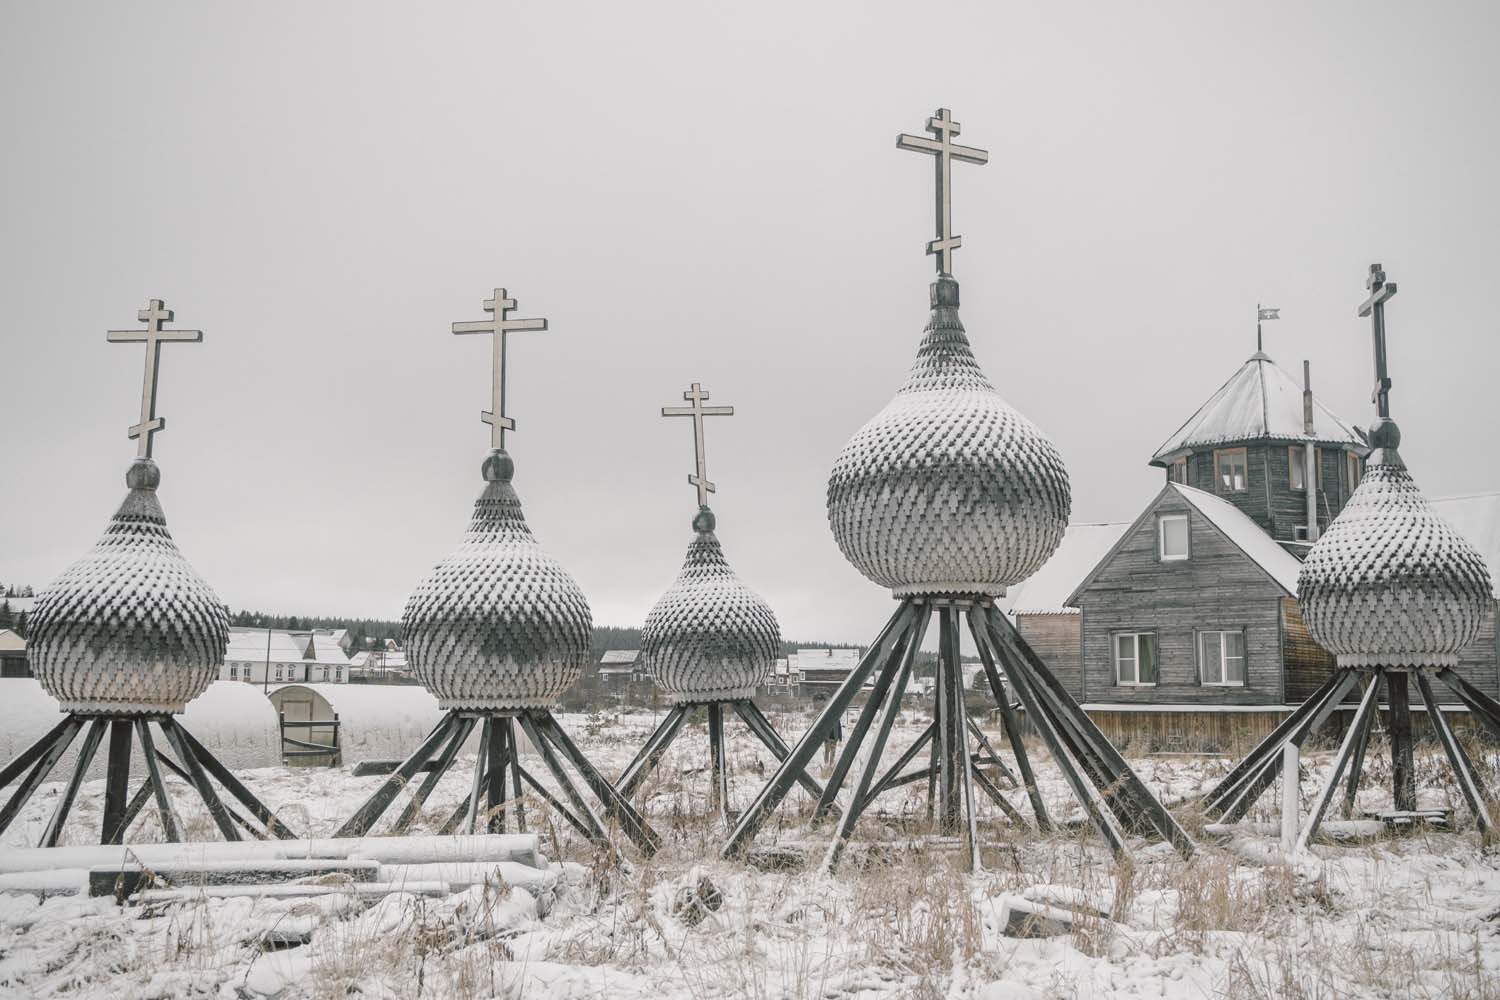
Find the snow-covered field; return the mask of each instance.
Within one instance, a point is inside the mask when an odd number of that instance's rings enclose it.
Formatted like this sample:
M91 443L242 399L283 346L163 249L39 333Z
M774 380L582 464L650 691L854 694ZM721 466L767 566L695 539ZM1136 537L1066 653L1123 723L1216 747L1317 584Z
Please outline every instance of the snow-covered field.
M705 816L706 743L701 722L685 730L643 793L648 817L666 841L660 854L613 870L560 822L538 825L547 855L568 862L556 901L543 916L529 894L498 883L439 898L397 894L368 906L340 894L312 900L196 899L162 906L122 908L103 898L0 895L0 996L223 997L261 996L682 998L925 997L1500 997L1500 857L1485 854L1473 829L1385 838L1355 846L1320 846L1288 865L1268 839L1201 840L1200 855L1186 863L1163 845L1135 842L1133 865L1121 865L1088 833L1045 837L986 821L985 871L967 875L946 850L902 850L902 825L925 815L925 782L890 792L860 826L861 841L889 840L899 848L876 858L855 846L832 877L808 869L766 872L717 858L724 832ZM381 782L339 770L268 768L244 772L248 785L304 836L327 836ZM603 771L617 774L651 730L649 715L613 718L566 716L562 723ZM1232 762L1192 756L1131 760L1151 788L1175 803L1206 789ZM1009 903L1023 897L1071 912L1075 927L1061 936L1022 940L1003 934ZM736 723L729 726L735 800L745 805L773 769L772 759ZM799 815L810 804L798 790L758 843L825 844L828 830L811 830ZM36 842L59 788L45 787L6 835L6 849ZM463 758L430 800L421 822L430 831L466 791L470 765ZM102 782L93 782L81 796L64 841L85 844L98 825ZM1079 815L1058 773L1039 749L1032 755L1053 817ZM1420 765L1424 807L1460 803L1435 758ZM1362 807L1389 803L1379 751L1372 746ZM213 839L207 815L180 786L174 795L195 837ZM716 910L679 904L705 877L723 898ZM1303 801L1315 794L1328 754L1305 760ZM924 721L912 716L892 733L897 750L918 735ZM159 840L154 814L147 810L132 839ZM803 731L805 717L774 721L790 739ZM1280 789L1271 789L1261 807L1274 811ZM1482 753L1494 782L1496 758Z

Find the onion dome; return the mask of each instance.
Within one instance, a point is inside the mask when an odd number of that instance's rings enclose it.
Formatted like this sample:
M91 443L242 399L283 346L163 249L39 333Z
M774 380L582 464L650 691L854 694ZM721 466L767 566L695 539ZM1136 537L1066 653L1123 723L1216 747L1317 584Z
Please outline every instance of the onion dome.
M573 577L539 545L525 521L518 496L511 484L515 465L505 450L493 449L483 464L484 489L475 503L469 526L458 548L438 564L409 597L403 617L404 636L414 673L445 709L496 710L551 707L578 678L590 656L592 619L588 603Z
M129 493L94 548L39 594L31 620L29 662L42 687L60 702L63 711L90 714L179 713L218 676L225 654L229 627L227 607L184 558L171 537L156 491L161 474L152 459L136 459L126 475Z
M1365 475L1342 511L1310 550L1299 575L1298 592L1302 615L1314 638L1336 656L1340 667L1434 667L1456 665L1458 651L1475 639L1492 592L1488 569L1477 550L1435 512L1416 485L1397 452L1401 435L1394 421L1383 418L1370 435L1371 453Z
M975 361L958 314L959 285L944 273L931 286L931 317L910 375L893 400L848 441L832 470L828 488L828 514L832 530L845 557L868 578L900 595L941 594L998 595L1036 571L1060 544L1070 512L1070 485L1060 453L1042 432L1001 398Z
M678 577L649 613L641 634L642 651L654 679L676 705L747 698L768 678L780 641L779 626L769 605L738 578L725 558L715 532L715 517L705 505L693 520L695 534Z

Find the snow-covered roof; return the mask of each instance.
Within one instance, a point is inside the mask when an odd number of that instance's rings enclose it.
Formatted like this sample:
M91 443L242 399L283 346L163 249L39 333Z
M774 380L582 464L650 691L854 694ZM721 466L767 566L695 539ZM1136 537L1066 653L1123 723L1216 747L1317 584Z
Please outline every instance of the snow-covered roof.
M1089 574L1112 549L1129 526L1128 522L1070 524L1059 547L1037 573L1021 583L1011 587L1006 595L996 601L997 606L1010 615L1025 614L1060 614L1077 613L1066 602Z
M1488 567L1496 597L1500 597L1500 492L1433 499L1431 507L1450 525L1476 547Z
M639 656L639 650L609 650L604 652L599 661L600 665L621 664L633 664Z
M262 628L230 627L226 661L239 661L285 663L307 663L346 666L351 663L339 646L326 635L316 635L305 632L297 633L271 629L269 653L267 646L267 630ZM312 655L308 655L310 644Z
M1167 488L1177 492L1212 523L1233 543L1264 570L1290 597L1297 594L1297 581L1302 564L1257 523L1233 504L1211 493L1172 482Z
M1294 377L1280 368L1264 352L1257 352L1183 425L1157 449L1151 464L1164 465L1173 457L1196 448L1250 440L1308 440L1304 431L1303 388ZM1314 441L1331 445L1364 448L1364 441L1354 429L1313 396Z
M1290 596L1296 596L1301 562L1278 543L1252 519L1237 507L1214 494L1176 483L1168 483L1134 523L1118 534L1105 553L1097 559L1063 600L1064 605L1071 605L1111 559L1126 537L1142 526L1158 508L1163 498L1175 494L1188 503L1259 567Z
M26 647L26 641L13 630L3 629L0 633L0 652L24 651Z

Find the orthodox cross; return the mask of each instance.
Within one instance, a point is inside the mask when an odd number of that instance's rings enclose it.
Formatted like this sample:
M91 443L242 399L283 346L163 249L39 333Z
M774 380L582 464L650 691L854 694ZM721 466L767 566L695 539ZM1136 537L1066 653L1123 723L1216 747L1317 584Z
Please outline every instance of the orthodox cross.
M515 430L515 422L505 414L506 364L506 337L509 332L522 331L545 331L549 328L547 319L507 319L508 314L516 309L516 301L508 297L506 288L495 288L491 299L484 300L483 309L493 315L490 320L452 323L452 333L460 334L492 333L492 410L481 412L481 421L491 426L491 447L503 450L505 430Z
M661 411L663 417L680 416L691 416L693 420L696 466L696 474L688 476L688 482L697 487L699 507L707 507L707 493L716 491L715 485L706 478L706 468L703 418L707 416L732 416L734 412L733 406L718 406L706 407L702 404L711 397L697 382L691 384L691 388L683 393L683 399L690 402L691 406L675 406L663 407Z
M1372 320L1376 382L1372 395L1372 402L1376 403L1378 416L1389 419L1389 391L1392 383L1388 375L1384 315L1384 303L1397 294L1398 286L1393 282L1389 282L1380 263L1370 265L1366 286L1370 291L1370 296L1359 306L1358 313L1360 317L1370 316Z
M938 257L937 272L952 275L952 252L961 246L961 237L953 235L951 217L951 162L955 159L969 163L984 164L988 162L988 151L955 144L951 140L960 134L960 124L951 120L950 109L938 108L934 117L929 118L926 127L936 138L932 139L903 133L898 135L897 144L898 149L916 151L933 155L935 159L935 206L937 239L928 243L926 253Z
M107 341L113 343L146 343L146 350L141 403L140 421L129 428L128 437L138 440L137 458L152 458L154 434L165 429L165 419L155 415L160 360L159 347L164 342L202 342L202 332L198 330L162 330L162 323L173 321L174 311L165 308L163 300L151 299L145 308L138 310L138 320L146 324L146 330L107 330Z

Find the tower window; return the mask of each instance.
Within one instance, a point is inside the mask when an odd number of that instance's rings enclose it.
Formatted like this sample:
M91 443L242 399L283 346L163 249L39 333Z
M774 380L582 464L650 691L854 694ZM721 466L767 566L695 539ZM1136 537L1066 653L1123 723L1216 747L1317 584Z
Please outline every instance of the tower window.
M1305 450L1304 446L1293 445L1288 447L1289 463L1289 475L1290 489L1303 492L1306 488ZM1321 489L1321 452L1315 449L1314 464L1317 488Z
M1215 459L1219 492L1245 492L1248 488L1246 448L1220 450L1215 452Z
M1169 467L1169 481L1180 484L1187 485L1187 457L1185 456L1174 460Z
M1158 556L1161 561L1179 561L1188 559L1190 555L1190 540L1189 519L1186 514L1162 515L1158 520Z
M1346 459L1348 471L1349 489L1352 492L1358 485L1361 479L1362 467L1362 463L1360 458L1355 452L1347 452Z

